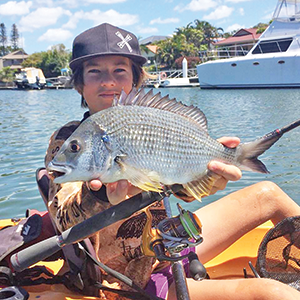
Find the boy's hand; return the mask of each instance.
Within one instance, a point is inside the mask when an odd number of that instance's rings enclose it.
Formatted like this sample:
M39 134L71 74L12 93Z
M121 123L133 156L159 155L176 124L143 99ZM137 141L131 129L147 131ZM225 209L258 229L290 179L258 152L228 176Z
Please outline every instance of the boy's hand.
M211 195L216 193L219 190L223 190L226 186L229 180L231 181L235 181L239 180L242 176L241 170L237 167L236 166L223 163L216 161L211 161L208 165L208 169L221 176L221 178L216 181L214 186L211 191ZM236 137L223 137L217 140L225 146L230 148L234 148L238 146L240 142L240 139Z
M113 183L109 183L106 185L107 195L109 202L113 205L115 205L128 198L137 194L141 192L142 191L138 188L132 185L126 180L121 180ZM90 188L94 191L95 191L99 190L102 186L102 182L97 179L93 179L95 180L91 180L88 184Z

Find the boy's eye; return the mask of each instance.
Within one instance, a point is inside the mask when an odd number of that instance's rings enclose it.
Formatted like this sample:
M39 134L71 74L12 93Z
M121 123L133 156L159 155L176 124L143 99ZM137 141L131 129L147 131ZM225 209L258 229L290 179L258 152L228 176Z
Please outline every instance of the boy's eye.
M89 72L87 73L98 73L101 71L97 69L91 69L87 71Z
M119 68L114 71L118 73L119 73L127 71L125 69Z

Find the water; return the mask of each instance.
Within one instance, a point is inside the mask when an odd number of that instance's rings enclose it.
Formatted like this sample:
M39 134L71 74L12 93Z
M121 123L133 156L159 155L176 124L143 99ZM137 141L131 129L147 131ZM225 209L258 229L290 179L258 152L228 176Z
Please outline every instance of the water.
M80 106L80 97L75 90L61 90L21 91L15 90L13 91L0 91L0 219L14 217L23 216L27 208L45 210L43 202L39 194L35 180L35 170L43 166L44 156L51 133L68 121L81 119L84 110ZM223 136L239 136L243 142L250 141L266 133L300 118L300 111L299 107L300 91L296 89L260 90L217 90L207 91L196 88L179 88L177 89L160 89L163 95L168 93L184 103L199 106L207 116L210 135L215 138ZM300 205L299 189L300 183L300 127L282 137L271 149L260 157L270 170L271 174L259 174L244 172L242 180L228 184L227 188L210 197L204 198L202 203L195 201L191 203L184 203L183 206L193 211L200 207L225 195L241 188L262 180L270 180L276 183ZM176 203L173 198L172 206Z

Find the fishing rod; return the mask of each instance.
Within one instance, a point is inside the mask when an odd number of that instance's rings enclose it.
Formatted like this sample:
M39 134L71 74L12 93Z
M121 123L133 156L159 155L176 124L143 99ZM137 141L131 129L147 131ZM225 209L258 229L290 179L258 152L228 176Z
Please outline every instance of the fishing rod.
M180 185L173 185L169 191L159 193L155 192L143 192L134 196L129 199L109 208L106 210L95 215L72 227L61 233L61 235L56 235L26 248L11 256L11 261L13 268L17 271L21 271L34 264L45 259L59 251L64 246L78 242L90 236L100 230L120 220L128 218L133 214L155 202L160 201L165 197L171 195L169 194L178 192L183 187Z
M145 208L151 204L158 201L164 200L167 216L167 218L158 224L157 229L152 229L156 234L145 242L149 245L144 245L144 238L142 246L148 251L151 248L150 252L160 261L170 261L172 264L172 271L174 276L177 299L184 300L189 300L189 294L186 282L185 272L180 261L185 258L189 258L190 275L196 280L200 280L204 278L206 274L205 269L194 252L184 255L179 255L180 251L188 247L195 246L202 242L201 231L201 223L193 213L186 211L177 203L180 215L173 218L168 198L170 194L178 192L183 187L180 185L174 185L167 191L161 193L153 192L143 192L121 203L95 215L63 232L61 235L57 235L33 245L15 254L11 258L12 267L17 271L21 271L35 263L43 260L57 252L66 245L72 244L80 241L100 230L120 220L128 218L134 213ZM123 282L135 288L135 284L128 279ZM151 229L149 228L144 230L143 235L148 236ZM152 220L147 222L151 224ZM166 255L167 251L169 255Z
M172 272L174 277L177 300L189 300L190 298L189 291L187 285L185 273L183 266L180 261L176 261L172 263ZM172 212L169 200L169 198L165 196L164 200L163 200L167 216L167 217L171 218L172 216ZM171 257L178 257L178 254L172 254Z

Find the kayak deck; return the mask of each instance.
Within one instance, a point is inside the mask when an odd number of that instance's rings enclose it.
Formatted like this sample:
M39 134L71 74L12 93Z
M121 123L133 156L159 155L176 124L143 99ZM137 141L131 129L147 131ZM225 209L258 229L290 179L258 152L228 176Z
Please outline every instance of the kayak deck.
M244 277L243 269L245 268L249 277L254 276L249 266L249 260L255 266L258 249L262 239L268 230L273 226L272 222L268 221L245 235L216 257L205 264L208 273L211 279L219 279L240 278ZM41 285L26 287L25 288L30 294L29 300L37 299L42 300L54 300L101 299L97 297L83 296L72 292L61 284L50 285L42 284ZM45 266L57 274L63 265L63 260L58 260L53 262L40 262L36 264ZM0 228L17 224L9 220L0 220Z
M273 227L273 223L269 221L249 232L242 237L233 244L228 248L209 262L205 264L207 271L211 279L220 279L239 278L243 278L244 274L243 269L246 268L247 273L250 277L254 275L249 265L249 260L255 266L259 246L263 238L267 231Z

